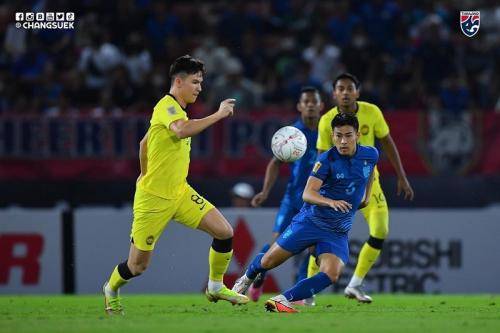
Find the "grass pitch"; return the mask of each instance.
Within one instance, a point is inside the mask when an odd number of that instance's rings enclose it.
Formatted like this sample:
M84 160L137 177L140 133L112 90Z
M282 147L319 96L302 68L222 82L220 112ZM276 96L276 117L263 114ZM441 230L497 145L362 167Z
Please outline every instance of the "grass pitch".
M300 308L301 313L295 314L267 313L264 309L265 296L259 303L252 303L246 306L233 306L226 302L210 303L201 295L125 295L123 302L127 314L123 317L109 317L104 314L102 296L0 296L0 332L135 332L195 332L218 333L229 332L233 333L288 332L320 332L324 333L343 332L416 332L420 333L441 332L500 332L500 295L451 296L447 295L375 295L373 304L358 304L339 295L320 295L317 299L318 306L311 308Z

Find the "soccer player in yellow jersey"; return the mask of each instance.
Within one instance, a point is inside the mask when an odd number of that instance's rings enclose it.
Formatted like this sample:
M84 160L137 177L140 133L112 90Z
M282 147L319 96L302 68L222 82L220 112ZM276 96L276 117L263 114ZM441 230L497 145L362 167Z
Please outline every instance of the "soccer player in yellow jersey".
M358 117L360 137L359 144L367 146L375 146L375 139L380 140L381 147L395 169L397 174L397 194L405 193L403 198L413 200L414 192L407 178L395 144L390 134L388 126L381 111L376 105L358 100L360 92L360 82L353 74L343 73L336 78L333 84L334 89L333 96L336 101L337 105L322 116L318 126L318 139L317 144L318 154L328 150L333 146L331 121L339 113L353 113ZM371 197L367 207L360 209L369 226L369 237L360 251L355 271L345 291L347 297L356 299L360 302L370 303L373 299L365 293L361 286L364 278L380 254L384 240L388 234L389 215L387 203L379 181L379 172L375 167L374 180ZM314 258L311 258L309 268L308 276L314 275L317 269Z
M133 221L131 235L131 244L128 259L116 266L107 282L102 286L105 297L105 311L109 314L124 314L119 295L120 288L130 280L144 272L149 265L154 247L168 223L172 219L190 228L204 231L214 238L209 251L209 277L206 295L210 302L225 300L235 304L243 304L248 302L248 298L229 289L223 283L223 276L227 269L232 256L233 229L220 212L213 205L194 190L186 181L189 166L191 137L217 122L233 114L235 99L227 99L221 102L218 111L202 119L188 119L185 107L195 102L202 89L204 63L187 55L176 59L170 68L171 87L170 92L159 101L154 108L148 132L140 144L140 161L141 173L137 181L133 207Z

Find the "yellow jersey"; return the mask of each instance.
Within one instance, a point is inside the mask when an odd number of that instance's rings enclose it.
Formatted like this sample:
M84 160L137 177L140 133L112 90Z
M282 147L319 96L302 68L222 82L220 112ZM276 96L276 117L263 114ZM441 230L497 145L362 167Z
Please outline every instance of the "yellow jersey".
M375 105L370 103L357 101L358 107L356 114L358 119L360 136L359 143L362 145L371 146L375 146L375 138L385 138L389 133L389 128L380 109ZM322 116L319 121L318 130L317 149L324 151L328 150L334 145L332 137L333 129L332 131L331 123L333 119L339 112L338 107L334 107Z
M137 185L142 190L151 194L167 199L175 199L180 197L185 191L187 183L186 179L188 172L190 159L191 141L191 137L179 139L170 128L170 124L175 121L181 119L188 120L186 112L179 104L172 95L167 94L155 105L148 131L147 146L147 168L146 175L142 176Z
M389 133L389 128L381 111L376 105L366 102L357 101L358 109L355 115L358 117L360 137L358 142L362 145L375 147L375 138L379 139L386 137ZM317 149L324 151L328 150L334 146L332 135L333 131L331 125L332 120L339 112L337 105L324 114L320 119L318 129ZM377 168L375 167L375 177L377 181L379 174Z

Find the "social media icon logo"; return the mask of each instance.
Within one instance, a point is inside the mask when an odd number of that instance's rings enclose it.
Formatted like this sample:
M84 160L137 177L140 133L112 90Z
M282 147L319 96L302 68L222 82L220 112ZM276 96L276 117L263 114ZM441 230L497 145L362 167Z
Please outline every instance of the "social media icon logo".
M26 21L33 21L34 19L34 13L32 12L27 12L26 15Z
M43 12L38 12L40 13L36 13L36 20L39 21L44 21L44 16L45 16Z
M64 21L65 16L64 14L66 13L58 12L56 14L56 21Z
M47 12L46 14L45 12L45 17L47 21L54 21L55 16L54 12Z
M16 12L15 17L16 21L23 21L24 19L24 13L20 12Z
M74 13L72 12L67 12L66 15L66 21L74 21Z

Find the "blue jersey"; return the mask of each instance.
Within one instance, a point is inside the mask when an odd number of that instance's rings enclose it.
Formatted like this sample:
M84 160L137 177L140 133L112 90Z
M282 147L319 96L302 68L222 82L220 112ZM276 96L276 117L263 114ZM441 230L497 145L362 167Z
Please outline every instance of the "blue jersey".
M303 157L296 161L289 164L291 174L287 186L283 201L287 202L298 211L303 205L302 195L309 176L317 157L317 153L316 144L318 136L318 131L309 129L300 118L294 123L291 126L295 127L302 131L306 137L307 141L307 149Z
M323 182L319 192L323 196L335 200L343 200L351 204L352 208L346 214L340 211L335 211L333 208L305 203L299 213L293 220L299 222L310 221L322 229L326 229L338 232L347 232L351 229L353 217L361 202L370 176L374 169L379 157L377 149L373 147L358 145L354 156L345 156L340 154L335 147L321 154L312 171L311 176L321 179Z

